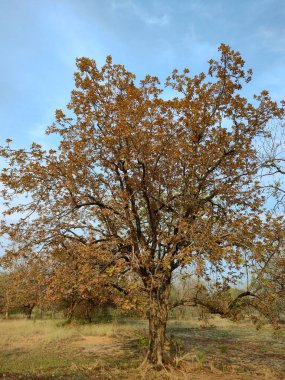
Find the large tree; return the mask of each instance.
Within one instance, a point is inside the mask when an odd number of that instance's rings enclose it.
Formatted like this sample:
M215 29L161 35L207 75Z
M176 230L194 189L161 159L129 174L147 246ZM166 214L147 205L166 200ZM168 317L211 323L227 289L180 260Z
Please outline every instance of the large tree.
M175 69L162 86L157 77L147 76L139 82L124 66L114 64L109 56L101 70L93 59L83 58L77 60L78 71L74 74L76 89L72 92L67 114L60 110L56 110L56 121L46 132L60 135L61 140L57 150L44 151L40 145L34 143L29 150L13 150L9 144L2 149L2 155L7 158L9 165L2 171L3 196L8 202L8 213L18 213L22 218L14 224L2 223L2 231L16 241L19 248L23 245L42 252L69 240L92 246L94 250L107 253L118 266L122 275L130 271L138 278L148 298L149 344L147 361L158 367L163 365L165 335L169 304L170 287L173 271L191 264L200 276L213 266L229 277L240 264L244 250L257 258L262 239L262 216L263 199L257 177L260 164L255 147L256 138L262 133L270 119L283 117L283 109L264 91L250 103L241 94L242 86L251 80L251 71L244 71L244 62L239 54L223 44L219 47L220 60L210 60L208 72L190 76L187 68L181 74ZM21 202L15 206L9 202L22 194L28 195L26 204Z

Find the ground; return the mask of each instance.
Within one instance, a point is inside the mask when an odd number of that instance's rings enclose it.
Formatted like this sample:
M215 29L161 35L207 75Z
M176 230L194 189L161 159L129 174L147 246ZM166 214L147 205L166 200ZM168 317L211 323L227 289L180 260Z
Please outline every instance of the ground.
M166 366L165 370L156 373L147 368L140 368L147 346L147 322L131 320L101 324L83 325L75 324L64 326L60 321L50 320L0 320L0 379L44 380L53 379L78 380L131 380L142 379L152 380L159 379L216 380L256 380L285 379L285 329L282 328L275 333L268 325L259 330L247 322L234 323L216 317L205 327L196 319L189 321L170 321L168 331L168 355L174 358L175 366Z

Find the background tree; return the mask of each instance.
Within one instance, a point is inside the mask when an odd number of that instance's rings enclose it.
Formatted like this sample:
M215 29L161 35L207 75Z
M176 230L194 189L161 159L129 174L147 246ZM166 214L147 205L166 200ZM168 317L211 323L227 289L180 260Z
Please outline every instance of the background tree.
M50 273L47 285L46 301L50 304L58 305L58 308L64 311L69 322L74 316L91 322L95 312L102 308L119 306L124 309L128 309L130 305L134 308L138 295L136 295L136 283L133 278L129 280L126 276L122 275L120 266L112 262L112 255L107 251L102 252L97 250L94 251L93 246L84 245L77 242L66 242L62 248L54 250L49 260L49 269Z
M219 272L230 278L240 264L243 251L247 250L251 256L261 257L254 248L263 244L262 206L264 201L256 176L259 166L255 143L256 138L262 134L269 119L283 117L283 109L271 100L267 91L263 91L251 103L239 93L243 85L251 80L251 71L243 70L244 62L239 54L222 43L219 61L210 60L208 72L191 77L187 68L181 74L175 69L163 87L157 78L148 75L137 84L134 76L121 65L114 65L110 56L100 70L93 59L82 58L77 60L78 71L75 75L75 87L68 107L70 114L57 110L55 123L47 132L59 134L61 141L57 150L44 151L40 145L34 143L29 150L14 150L9 146L2 148L2 154L8 161L8 167L3 170L1 177L4 188L1 195L8 201L8 213L20 213L23 218L16 224L3 223L1 230L20 246L29 246L36 250L47 251L63 238L90 245L111 257L122 273L132 271L139 279L148 299L149 343L147 361L158 367L163 366L165 334L169 307L170 286L173 270L191 264L200 276L207 273L210 264ZM20 194L29 194L29 203L12 206L9 201ZM167 99L162 91L172 89L173 98Z
M143 298L138 294L137 281L134 276L122 274L118 261L114 262L110 261L111 256L105 252L98 251L89 246L74 242L67 241L60 246L41 255L36 255L31 252L25 251L15 253L15 249L7 250L4 258L0 261L3 272L0 281L0 302L2 311L6 314L10 312L23 312L29 319L35 306L40 312L47 311L62 311L69 322L75 317L90 322L100 309L110 307L114 308L118 306L123 310L134 310L143 312Z
M9 283L8 278L9 280L9 276L6 272L1 272L0 275L0 312L4 314L6 319L10 318L9 317L9 314L12 308L12 302L10 294Z
M4 270L2 280L1 288L5 295L3 308L7 317L10 312L15 312L17 311L25 314L28 319L30 319L32 314L33 309L37 306L43 308L45 299L47 275L47 268L45 265L45 261L41 258L36 258L31 254L29 258L25 258L14 257L13 260L8 253L5 258L1 260L1 266Z

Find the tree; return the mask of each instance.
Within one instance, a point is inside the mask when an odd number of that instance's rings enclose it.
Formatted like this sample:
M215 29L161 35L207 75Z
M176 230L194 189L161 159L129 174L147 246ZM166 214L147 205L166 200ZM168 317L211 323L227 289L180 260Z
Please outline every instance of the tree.
M69 322L75 316L91 322L93 312L101 307L119 305L123 308L127 306L127 302L133 301L135 295L134 288L130 290L130 284L125 277L118 273L118 267L111 262L112 258L103 252L94 251L93 247L88 245L83 245L77 242L66 242L62 248L52 251L49 260L49 277L47 285L46 299L46 303L55 305L64 310Z
M9 285L9 277L7 273L0 272L0 312L4 314L6 319L10 318L9 317L9 314L11 310L11 299Z
M7 260L8 256L4 257L0 262L1 266L4 270L3 275L3 282L2 289L5 293L5 301L3 307L7 318L10 312L14 311L19 311L24 313L28 319L30 319L34 308L36 306L42 307L44 302L48 270L45 264L45 262L41 257L35 258L32 254L27 258L16 258Z
M138 302L143 303L143 299L138 292L137 282L134 276L124 276L116 259L116 265L111 261L112 257L98 250L94 251L88 244L83 244L73 241L61 242L60 246L41 253L40 256L26 250L15 252L15 248L6 251L6 255L0 260L0 264L3 271L0 281L0 308L8 315L10 310L24 312L29 320L35 306L39 307L41 311L46 310L62 310L70 323L74 317L91 322L93 313L98 309L110 306L118 306L123 310L133 309L143 312L143 305L138 305Z
M8 161L8 167L3 169L1 177L3 188L2 195L7 201L7 214L18 213L23 217L15 224L2 223L2 231L20 246L30 246L34 250L47 251L68 240L92 246L94 252L99 251L110 256L124 274L131 272L138 278L148 298L149 342L147 361L156 367L161 367L165 361L164 346L172 274L176 269L192 265L200 277L212 266L230 279L240 264L242 252L246 249L250 254L259 257L255 247L262 244L262 208L264 200L256 177L260 166L254 142L263 132L269 120L283 117L283 109L274 102L266 91L255 97L253 105L240 94L243 84L251 80L251 70L244 71L244 62L239 54L223 44L219 47L220 60L210 60L208 72L190 76L187 68L181 74L175 69L162 87L157 77L147 76L137 84L134 75L108 57L100 70L93 59L83 58L77 60L78 71L74 74L76 89L72 92L67 115L61 110L56 110L56 121L46 132L60 135L61 141L57 150L44 151L40 145L34 143L29 150L14 150L8 145L2 148L2 154ZM22 194L28 195L28 203L14 206L9 201ZM163 93L164 89L171 89L173 97L168 99Z

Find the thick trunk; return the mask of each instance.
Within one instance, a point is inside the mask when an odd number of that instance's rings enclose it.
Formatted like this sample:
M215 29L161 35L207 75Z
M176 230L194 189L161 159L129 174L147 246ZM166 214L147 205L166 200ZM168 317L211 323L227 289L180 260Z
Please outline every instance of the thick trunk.
M146 358L147 362L159 369L163 367L165 359L164 351L165 341L166 328L168 316L169 306L170 282L169 280L166 284L164 284L157 288L150 291L150 305L148 318L149 320L149 346L147 356Z
M153 365L157 367L163 367L164 359L164 348L165 342L166 324L166 320L163 320L160 316L159 318L155 317L149 318L149 347L147 357L147 361Z

